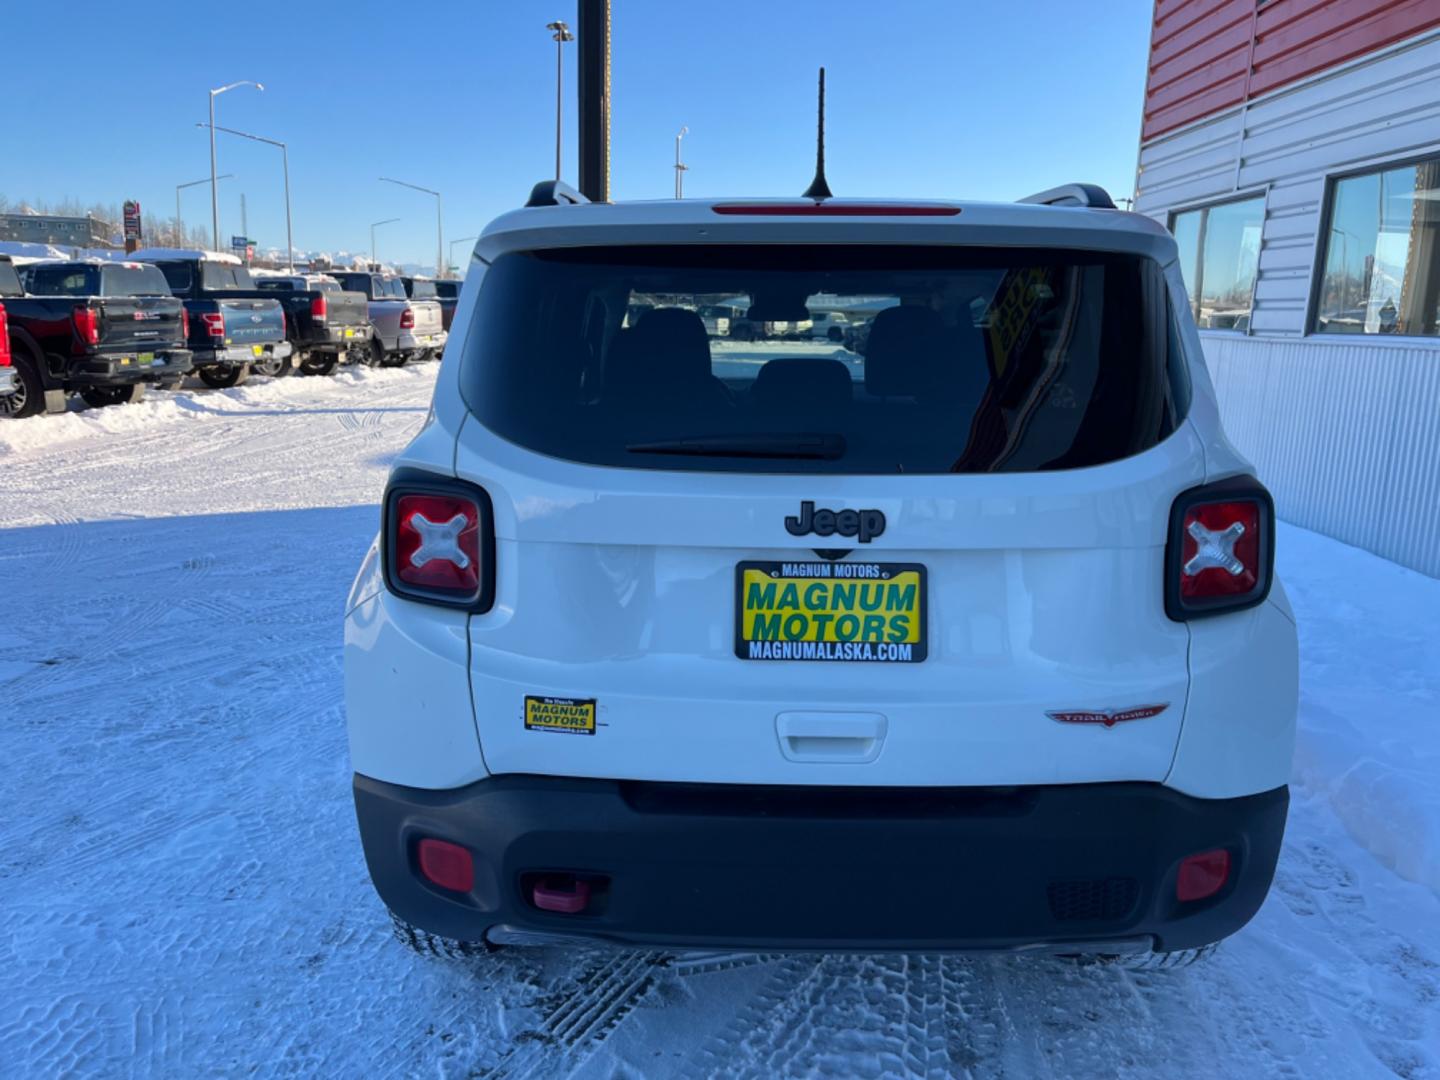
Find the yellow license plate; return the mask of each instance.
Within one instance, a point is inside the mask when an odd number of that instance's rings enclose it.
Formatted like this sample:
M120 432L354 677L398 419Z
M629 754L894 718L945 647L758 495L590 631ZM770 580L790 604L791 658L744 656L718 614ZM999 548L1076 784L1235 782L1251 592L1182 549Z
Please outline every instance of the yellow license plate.
M355 332L353 328L346 328L344 335L347 339L349 338L353 338Z
M254 345L252 348L252 353L256 358L264 356L264 347L259 345Z
M739 658L757 660L813 660L912 663L926 659L926 568L916 563L882 563L838 561L748 561L737 564L735 652Z
M137 358L139 364L151 364L155 362L155 357L153 353L140 353Z

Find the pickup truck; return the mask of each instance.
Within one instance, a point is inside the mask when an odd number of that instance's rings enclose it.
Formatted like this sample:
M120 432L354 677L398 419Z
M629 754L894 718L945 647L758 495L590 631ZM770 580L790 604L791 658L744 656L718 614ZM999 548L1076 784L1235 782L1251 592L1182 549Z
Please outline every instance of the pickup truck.
M256 287L263 292L272 293L286 310L287 336L299 360L299 371L311 375L329 375L340 363L362 361L369 357L369 343L374 335L369 320L367 299L364 294L343 290L335 278L320 274L268 275L256 280ZM289 367L282 361L274 360L267 365L256 362L256 371L277 377L289 372Z
M463 282L461 279L445 279L435 281L434 284L442 310L443 327L448 333L451 328Z
M371 272L331 270L330 274L346 289L361 292L368 298L370 321L374 329L371 345L371 364L386 366L400 366L413 359L424 359L443 349L448 336L444 328L440 304L435 300L409 299L400 277Z
M0 303L4 304L15 390L0 400L0 409L14 418L65 410L67 394L78 393L87 404L96 407L141 400L149 383L173 388L192 367L192 355L186 347L186 313L183 305L169 296L163 279L153 268L139 263L95 260L33 263L24 268L24 282L9 258L0 257Z
M189 315L190 343L196 370L206 384L215 388L234 387L247 380L253 364L273 366L276 361L294 363L294 348L287 339L285 310L275 296L257 289L248 269L233 255L199 250L152 248L134 252L133 259L160 267L172 295L182 300Z

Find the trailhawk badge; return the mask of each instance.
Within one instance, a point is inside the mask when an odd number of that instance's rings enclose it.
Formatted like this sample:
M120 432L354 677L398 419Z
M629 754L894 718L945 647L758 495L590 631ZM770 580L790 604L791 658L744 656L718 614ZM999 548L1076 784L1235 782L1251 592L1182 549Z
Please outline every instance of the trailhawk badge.
M1140 706L1119 710L1102 710L1050 711L1046 714L1052 719L1063 723L1100 724L1108 728L1122 722L1151 718L1164 712L1168 707L1168 703Z

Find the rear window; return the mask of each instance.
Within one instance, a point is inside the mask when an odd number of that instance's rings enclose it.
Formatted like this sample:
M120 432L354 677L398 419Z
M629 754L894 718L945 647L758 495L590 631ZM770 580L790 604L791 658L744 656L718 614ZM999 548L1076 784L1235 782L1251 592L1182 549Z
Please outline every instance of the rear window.
M437 298L436 284L432 281L426 281L412 280L405 285L406 291L412 299L433 299Z
M255 286L248 269L242 265L207 260L201 264L202 269L201 274L202 287L208 290L234 290L255 291Z
M101 269L101 295L121 297L132 296L170 296L171 292L166 278L156 266L150 265L133 266L108 266Z
M376 278L374 297L381 298L387 298L408 299L402 280L398 278Z
M433 283L438 295L443 298L448 299L454 299L458 298L461 282L452 280L446 280Z
M0 261L0 297L9 296L19 296L24 292L20 280L19 275L12 263L5 261Z
M475 416L503 438L547 455L590 464L672 470L878 474L1043 471L1099 465L1146 450L1173 432L1186 405L1164 276L1153 259L1121 254L1018 248L829 246L747 246L561 249L501 256L484 276L476 319L483 332L468 336L462 371L463 394Z
M287 279L266 279L262 278L255 282L258 289L267 291L286 292L291 292L296 291L296 287L295 283Z
M28 291L37 296L87 296L96 294L96 270L84 265L60 265L37 265L28 271Z

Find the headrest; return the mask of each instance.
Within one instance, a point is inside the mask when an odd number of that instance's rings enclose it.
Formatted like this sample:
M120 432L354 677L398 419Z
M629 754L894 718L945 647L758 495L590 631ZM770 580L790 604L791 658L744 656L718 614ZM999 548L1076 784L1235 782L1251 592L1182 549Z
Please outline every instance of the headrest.
M851 404L853 393L852 378L845 365L838 360L813 358L771 359L762 366L750 391L750 400L758 407L773 411L794 410L810 413L842 409Z

